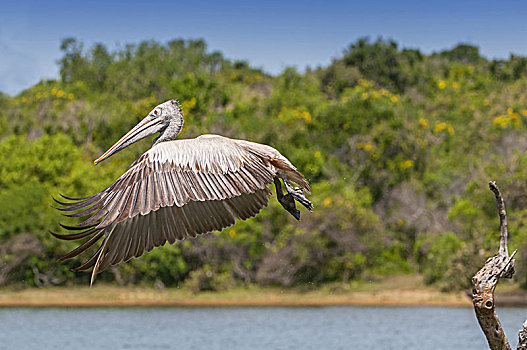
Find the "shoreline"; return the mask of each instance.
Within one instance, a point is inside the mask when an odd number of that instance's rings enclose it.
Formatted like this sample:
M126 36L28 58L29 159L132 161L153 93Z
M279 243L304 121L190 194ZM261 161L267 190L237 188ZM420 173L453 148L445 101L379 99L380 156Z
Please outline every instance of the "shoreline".
M151 308L160 307L187 307L191 308L208 307L274 307L335 307L339 306L376 307L472 307L472 303L431 302L417 303L411 302L407 303L391 302L381 303L373 302L357 302L353 301L345 302L327 302L323 301L307 302L229 302L220 301L202 302L123 302L108 302L84 301L61 303L63 302L22 302L0 303L0 309L5 308L122 308L135 307L140 308L147 307Z
M285 289L274 287L262 287L251 285L229 289L224 291L194 293L185 288L168 288L160 290L147 287L120 287L113 285L98 284L93 287L83 286L32 288L18 290L7 288L0 288L0 308L27 307L316 307L339 306L404 306L473 307L470 291L442 292L437 287L425 285L420 276L412 275L391 276L375 282L357 281L347 284L325 285L313 290ZM514 306L527 306L527 292L510 283L498 286L495 297L497 307Z
M332 293L325 291L302 292L294 291L264 290L238 290L222 292L204 292L196 294L187 291L175 290L161 290L140 288L126 289L115 287L99 287L97 288L57 288L15 291L0 291L0 308L15 307L315 307L338 306L433 306L472 307L472 303L464 292L454 293L446 293L418 290L414 291L400 290L395 290L379 292L344 292Z
M49 307L319 307L342 306L409 306L413 307L426 306L449 307L473 307L469 299L457 298L454 300L394 300L374 297L368 298L355 298L335 298L299 300L265 300L259 299L225 300L221 298L215 299L197 300L88 300L84 299L70 300L4 300L0 301L0 308L25 307L40 307L44 308Z

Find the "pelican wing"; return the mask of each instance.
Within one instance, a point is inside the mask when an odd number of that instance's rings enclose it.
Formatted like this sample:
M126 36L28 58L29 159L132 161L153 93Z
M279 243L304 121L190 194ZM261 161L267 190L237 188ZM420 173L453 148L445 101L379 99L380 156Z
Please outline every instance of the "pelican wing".
M235 223L236 219L246 219L255 215L267 204L271 193L267 185L273 182L273 178L278 170L295 175L291 180L308 190L307 182L288 160L271 147L239 140L234 140L214 135L205 135L194 139L167 141L154 146L129 167L128 171L106 189L89 197L81 198L65 198L74 202L57 202L63 206L62 211L80 211L66 216L77 217L90 216L77 226L62 226L67 229L85 231L68 235L53 235L58 238L70 240L90 237L85 243L64 256L61 260L73 257L83 252L104 236L104 240L96 253L85 263L76 269L83 270L94 266L92 277L109 266L142 254L166 243L225 228Z

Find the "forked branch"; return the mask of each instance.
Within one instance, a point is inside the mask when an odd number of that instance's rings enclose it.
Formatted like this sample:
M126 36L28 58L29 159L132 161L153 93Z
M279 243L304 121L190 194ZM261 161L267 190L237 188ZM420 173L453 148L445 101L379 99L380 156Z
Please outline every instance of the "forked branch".
M490 349L494 350L511 349L510 345L504 332L498 317L495 311L494 291L501 277L508 278L513 278L515 261L513 258L516 252L516 249L509 257L507 244L508 236L507 222L505 206L501 193L495 182L491 181L489 185L490 190L495 194L500 220L500 243L498 254L488 259L480 270L476 273L472 279L473 291L473 301L474 307L478 321L487 339ZM517 349L527 349L527 336L526 323L519 334L519 343Z

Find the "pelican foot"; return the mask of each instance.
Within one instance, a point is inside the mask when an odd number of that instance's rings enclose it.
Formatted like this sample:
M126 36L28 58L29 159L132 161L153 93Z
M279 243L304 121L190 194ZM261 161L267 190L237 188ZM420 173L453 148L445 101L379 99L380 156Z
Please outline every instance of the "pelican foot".
M313 205L305 196L303 190L298 187L293 187L292 185L285 176L281 176L283 175L279 173L278 174L282 179L288 193L292 195L295 200L296 200L310 211L314 210L313 209Z
M313 204L305 197L304 193L300 188L296 187L295 186L294 190L289 192L288 195L290 195L297 201L310 211L314 210L313 209Z
M288 192L285 196L282 191L281 183L278 177L274 177L274 182L276 189L277 199L278 201L283 207L285 209L294 217L298 220L300 219L300 212L296 207L295 200L292 194Z
M291 193L289 193L278 199L280 204L292 215L298 220L300 220L300 212L296 207L294 198Z

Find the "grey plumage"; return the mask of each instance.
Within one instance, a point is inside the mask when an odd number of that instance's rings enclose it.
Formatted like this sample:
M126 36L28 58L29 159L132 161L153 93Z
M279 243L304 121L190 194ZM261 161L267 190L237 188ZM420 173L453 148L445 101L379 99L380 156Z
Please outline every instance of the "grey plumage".
M268 198L272 194L267 185L275 182L279 202L298 219L299 213L294 204L295 199L312 211L312 205L304 196L304 191L310 192L307 180L288 160L272 147L243 140L237 140L215 135L203 135L194 139L175 140L183 125L183 116L178 102L172 100L159 105L144 119L98 159L95 164L133 143L153 133L161 133L154 141L152 148L139 157L120 178L104 190L89 197L79 198L64 197L69 202L55 201L63 206L58 210L75 213L65 215L72 217L88 217L81 223L75 226L63 226L66 230L83 231L65 235L52 234L59 239L72 240L90 237L87 241L60 259L64 260L79 255L103 237L103 241L96 253L76 270L84 270L93 267L92 283L97 273L122 261L127 261L164 244L218 230L233 225L238 218L244 220L254 216L268 204ZM284 197L278 177L283 180L288 192ZM293 188L289 181L296 183L300 188Z

